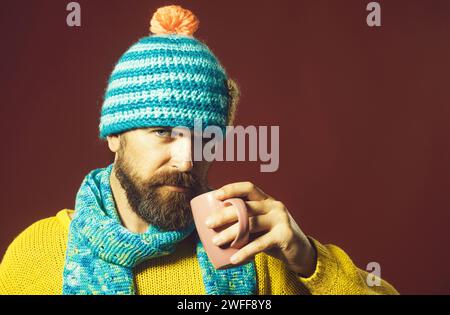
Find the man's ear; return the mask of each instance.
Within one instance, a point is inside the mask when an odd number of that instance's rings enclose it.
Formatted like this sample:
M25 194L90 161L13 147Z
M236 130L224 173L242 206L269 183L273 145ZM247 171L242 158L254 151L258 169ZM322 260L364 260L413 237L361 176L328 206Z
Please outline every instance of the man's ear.
M110 150L114 153L116 153L120 148L121 143L120 138L121 135L120 134L118 135L111 135L107 136L108 146Z

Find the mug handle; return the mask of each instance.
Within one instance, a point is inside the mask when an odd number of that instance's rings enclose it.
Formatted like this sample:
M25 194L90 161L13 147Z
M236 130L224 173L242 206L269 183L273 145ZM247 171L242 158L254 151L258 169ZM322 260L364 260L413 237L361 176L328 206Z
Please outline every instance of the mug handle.
M237 210L239 229L238 234L231 244L230 246L231 248L240 249L248 243L249 237L249 220L247 208L245 203L242 199L238 198L231 198L224 201L224 204L231 203Z

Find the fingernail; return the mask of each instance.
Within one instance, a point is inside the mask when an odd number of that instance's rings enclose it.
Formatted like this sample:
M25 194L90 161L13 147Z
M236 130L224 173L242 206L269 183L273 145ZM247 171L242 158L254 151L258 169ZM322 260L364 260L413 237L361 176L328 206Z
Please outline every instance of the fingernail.
M213 218L207 218L206 222L205 220L205 225L208 227L212 227L214 223L214 222Z
M220 236L215 236L212 241L214 241L212 242L216 245L219 245L221 243L222 239L222 237Z
M222 190L216 190L214 194L216 198L220 198L223 197L224 193Z
M230 259L231 263L235 264L239 262L239 260L240 260L238 255L237 254L233 255Z

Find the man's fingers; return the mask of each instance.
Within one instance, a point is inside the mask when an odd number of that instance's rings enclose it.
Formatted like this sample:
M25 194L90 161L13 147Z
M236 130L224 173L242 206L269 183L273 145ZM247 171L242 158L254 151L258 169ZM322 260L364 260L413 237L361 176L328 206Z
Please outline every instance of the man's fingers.
M236 207L232 205L225 207L219 211L213 213L209 215L205 224L210 228L220 227L222 225L235 222L238 220ZM271 209L267 209L266 200L261 201L245 201L247 208L249 217L255 216L267 213Z
M243 261L249 260L255 255L261 252L269 249L276 246L275 240L272 234L274 232L269 232L264 234L248 244L242 248L235 254L231 258L231 263L237 264Z
M269 230L271 227L271 221L268 215L260 215L254 216L249 218L249 229L250 233L255 233ZM240 224L236 223L222 231L216 235L213 239L214 243L219 246L226 244L234 240L238 233L239 229L239 225Z
M267 199L269 196L263 192L263 191L251 182L238 182L236 183L228 184L216 190L215 195L218 199L222 200L230 198L239 197L245 197L251 201L259 201Z

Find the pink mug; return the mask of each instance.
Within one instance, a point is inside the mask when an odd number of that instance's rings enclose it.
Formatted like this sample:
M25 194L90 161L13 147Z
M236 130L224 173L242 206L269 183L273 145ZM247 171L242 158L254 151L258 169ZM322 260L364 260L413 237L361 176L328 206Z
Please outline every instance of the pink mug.
M214 197L214 191L210 191L193 198L190 203L194 220L199 237L211 262L216 269L225 269L238 266L231 263L230 260L231 256L248 243L249 237L249 219L245 202L239 198L232 198L222 201ZM230 245L225 248L215 245L212 241L213 237L221 231L234 224L226 224L218 228L208 228L205 224L206 218L215 211L222 209L229 205L233 205L237 210L239 229L239 233Z

